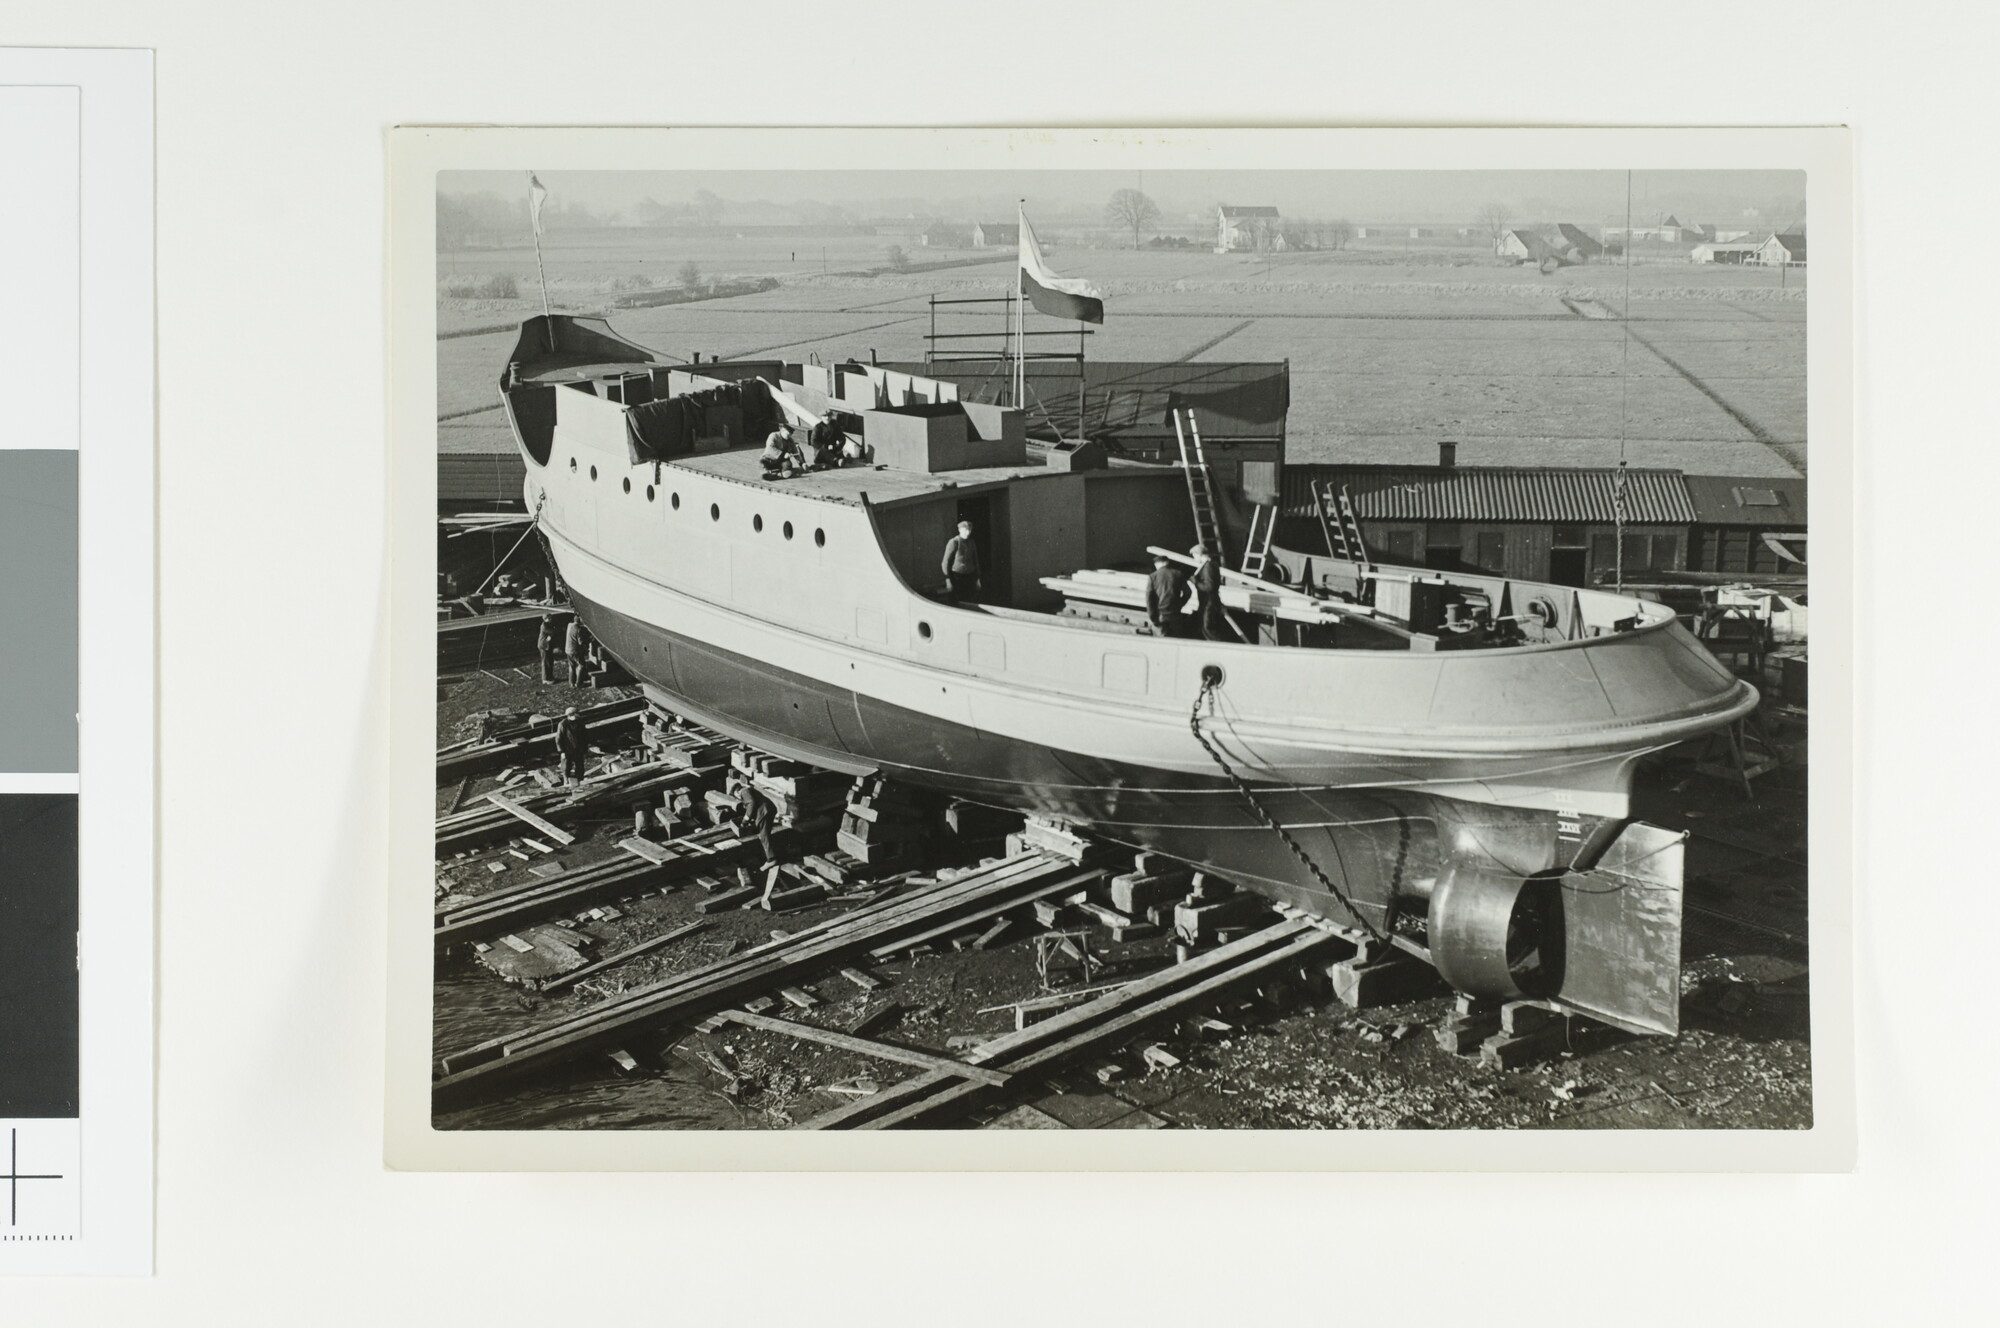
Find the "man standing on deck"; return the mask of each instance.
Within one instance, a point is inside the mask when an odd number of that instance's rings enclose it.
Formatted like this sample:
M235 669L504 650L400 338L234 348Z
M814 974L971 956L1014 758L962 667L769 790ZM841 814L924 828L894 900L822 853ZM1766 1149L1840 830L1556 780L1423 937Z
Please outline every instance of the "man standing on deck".
M573 687L582 686L586 653L584 630L578 618L572 615L567 627L565 638L565 651L568 667L568 683Z
M957 525L957 534L946 543L942 560L942 569L947 581L950 598L959 603L972 602L982 586L982 576L978 549L972 538L972 524L962 519Z
M554 615L545 614L541 616L537 638L537 646L541 669L541 681L545 684L555 683L555 664L557 641Z
M558 720L555 730L555 746L559 757L563 781L566 786L583 776L587 744L577 710L572 707Z
M1162 636L1177 636L1177 619L1188 594L1188 584L1179 569L1164 554L1154 554L1154 572L1147 580L1146 601L1147 615L1155 631Z
M1204 544L1197 544L1190 551L1196 563L1190 580L1196 596L1197 617L1203 637L1210 642L1230 640L1232 635L1223 614L1220 596L1222 581L1220 565Z

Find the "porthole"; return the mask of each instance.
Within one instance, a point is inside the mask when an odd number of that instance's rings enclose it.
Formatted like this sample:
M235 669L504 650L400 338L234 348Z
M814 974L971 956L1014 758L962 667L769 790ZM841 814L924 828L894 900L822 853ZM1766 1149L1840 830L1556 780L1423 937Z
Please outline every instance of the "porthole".
M720 515L719 505L711 503L710 513L712 521L719 521Z
M761 514L753 515L753 530L758 533L762 533L764 526L764 522Z
M917 625L918 633L921 639L928 641L932 638L932 629L929 623L921 621Z
M593 482L597 480L598 476L598 468L593 464L589 469L589 477Z
M787 540L791 540L794 536L794 529L792 523L788 521L783 524L782 531L783 537Z
M629 477L622 479L622 491L626 494L630 494L631 490L631 483Z
M578 468L578 463L575 457L569 458L569 469L573 474L577 472Z
M656 498L656 491L653 485L647 485L645 491L646 497L648 502L653 502Z
M818 547L824 548L826 543L826 537L823 528L818 528L815 532L815 542Z
M1203 667L1201 674L1201 680L1205 687L1218 687L1222 685L1225 679L1224 671L1219 665L1210 664Z
M677 511L681 504L680 498L677 492L673 492L670 496L670 505L672 509Z

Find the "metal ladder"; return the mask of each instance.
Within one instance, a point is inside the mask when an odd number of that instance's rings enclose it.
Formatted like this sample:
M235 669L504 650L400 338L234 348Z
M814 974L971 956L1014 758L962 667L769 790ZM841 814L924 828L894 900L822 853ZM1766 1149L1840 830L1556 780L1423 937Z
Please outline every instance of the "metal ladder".
M1211 480L1193 410L1187 408L1173 412L1173 418L1181 462L1189 492L1199 542L1213 556L1220 557L1222 547ZM1184 412L1186 416L1185 430L1181 417Z
M1277 504L1253 506L1245 554L1241 570L1244 574L1263 579L1269 564L1270 551L1274 540L1278 511Z

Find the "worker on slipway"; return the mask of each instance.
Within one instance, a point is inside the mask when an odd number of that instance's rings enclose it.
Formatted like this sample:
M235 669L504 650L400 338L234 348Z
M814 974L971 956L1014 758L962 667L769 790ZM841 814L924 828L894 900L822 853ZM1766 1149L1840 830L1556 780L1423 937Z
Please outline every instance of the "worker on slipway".
M744 828L756 836L764 852L764 867L769 868L777 863L771 839L771 830L776 817L776 808L770 799L753 786L743 788L741 798L744 816Z
M568 669L568 681L571 686L581 686L584 679L587 650L585 630L577 617L571 616L566 630L564 646Z
M1147 582L1146 607L1148 618L1155 632L1164 636L1177 636L1178 617L1190 591L1186 578L1167 556L1158 553L1153 558L1154 570Z
M557 722L554 735L556 749L560 760L563 782L567 785L582 778L584 773L584 764L588 749L583 726L576 709L572 706Z
M1210 642L1230 639L1231 634L1223 614L1220 594L1222 583L1220 565L1205 544L1198 544L1189 551L1196 562L1190 580L1196 598L1197 618L1203 637Z
M973 602L983 585L979 551L972 538L973 530L971 522L962 520L957 525L957 534L946 543L941 564L952 602Z
M557 635L554 615L544 614L540 620L537 638L537 647L541 671L541 681L545 684L555 683L555 663L557 647Z

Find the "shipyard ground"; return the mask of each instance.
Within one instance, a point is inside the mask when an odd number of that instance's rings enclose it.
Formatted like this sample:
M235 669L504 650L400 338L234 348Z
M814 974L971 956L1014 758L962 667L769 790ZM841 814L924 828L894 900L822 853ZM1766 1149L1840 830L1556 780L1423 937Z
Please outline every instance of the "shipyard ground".
M1320 984L1281 980L1238 991L1198 1016L1152 1028L1114 1054L1093 1056L961 1123L996 1128L1805 1128L1812 1124L1802 725L1777 730L1788 764L1756 779L1754 803L1739 784L1695 771L1691 756L1659 762L1642 776L1638 814L1658 824L1690 830L1681 1036L1637 1039L1577 1019L1550 1058L1507 1071L1444 1050L1432 1034L1451 1009L1443 992L1369 1009L1348 1009ZM439 1128L785 1128L909 1076L907 1067L761 1030L731 1024L705 1033L667 1033L629 1049L631 1064L590 1056L541 1081L436 1115ZM506 953L449 950L438 958L435 1039L440 1054L568 1017L598 1002L839 913L839 903L775 915L753 907L699 915L700 889L690 885L622 900L609 916L568 922L591 956L606 955L700 919L701 931L552 995L504 978ZM870 1014L869 1035L946 1057L1016 1026L1011 1004L1044 994L1028 918L984 949L950 947L867 967L882 986L870 993L837 975L807 985L809 1008L780 1003L769 1013L826 1030L848 1029ZM518 666L444 676L439 683L439 744L468 737L482 712L540 712L601 703L621 693L543 686ZM517 880L532 864L502 848L439 862L439 890L475 893ZM1092 977L1099 984L1170 963L1170 936L1099 947L1111 965ZM566 868L620 856L629 821L573 826L579 838L557 855ZM498 786L490 777L440 788L439 812Z

